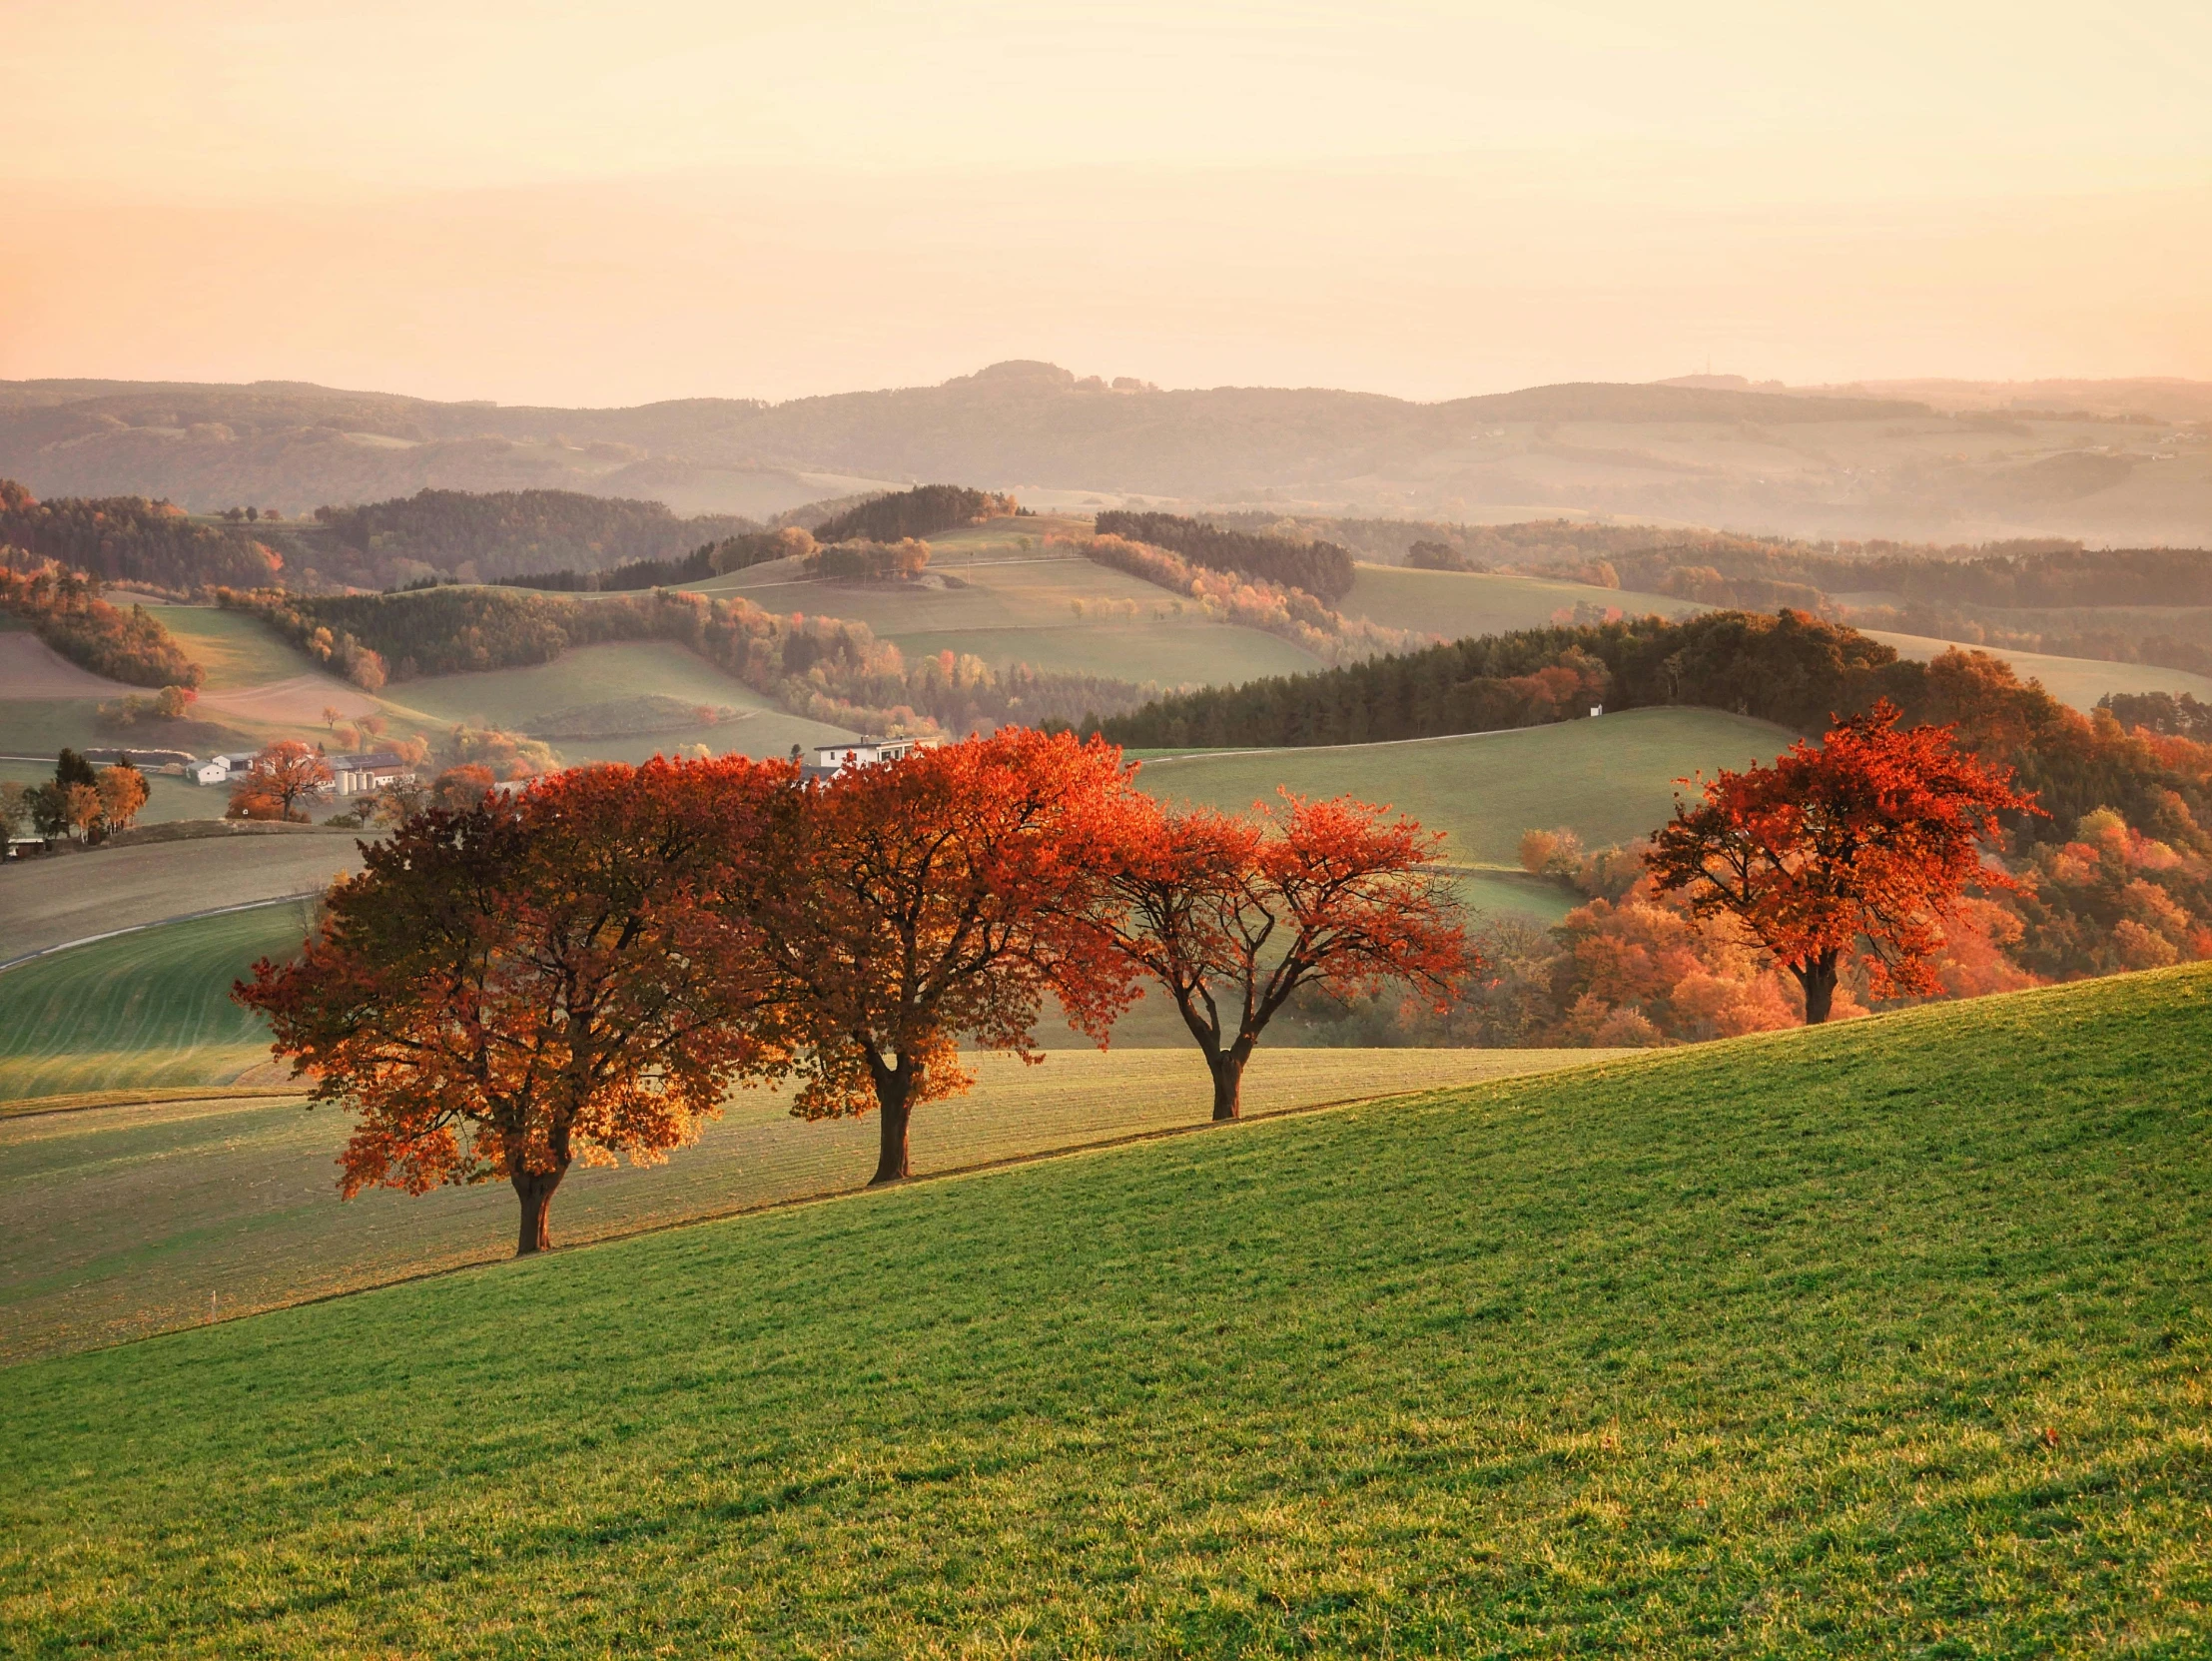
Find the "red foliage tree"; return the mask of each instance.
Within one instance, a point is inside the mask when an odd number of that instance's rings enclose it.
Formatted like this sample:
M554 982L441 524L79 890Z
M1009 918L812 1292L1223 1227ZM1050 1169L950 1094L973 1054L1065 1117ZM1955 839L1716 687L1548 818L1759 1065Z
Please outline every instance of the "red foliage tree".
M732 862L749 856L775 797L792 791L791 769L732 757L711 763L597 767L559 775L512 799L481 797L465 809L433 808L405 820L386 841L365 845L365 871L333 886L322 927L295 963L261 962L233 996L270 1017L277 1052L316 1077L313 1100L348 1105L358 1122L342 1160L344 1194L381 1185L418 1194L440 1184L507 1180L520 1203L518 1254L546 1247L550 1200L574 1161L654 1163L693 1136L736 1077L773 1070L779 1058L755 1018L763 992L748 970L749 937L702 902L733 883Z
M1239 1118L1241 1075L1266 1025L1301 986L1314 985L1347 999L1399 981L1447 1005L1460 980L1478 966L1446 879L1428 870L1441 838L1348 797L1313 803L1286 795L1282 810L1242 820L1207 810L1176 812L1142 800L1121 813L1118 846L1101 863L1110 871L1109 900L1094 923L1115 952L1162 987L1202 1052L1212 1078L1214 1121Z
M329 789L334 777L324 757L301 741L284 739L267 747L253 758L249 772L234 788L228 816L239 818L295 820L307 817L296 808L299 802Z
M1098 872L1081 855L1128 791L1116 748L1011 727L992 737L921 751L893 763L848 770L796 797L746 886L724 894L724 912L761 942L776 990L781 1034L805 1080L793 1111L810 1120L878 1112L881 1128L877 1184L909 1175L909 1126L915 1106L956 1094L973 1081L958 1065L958 1040L1032 1056L1033 1031L1048 990L1094 1038L1132 996L1131 976L1081 921L1100 885Z
M1923 725L1899 731L1899 710L1883 699L1869 713L1842 721L1816 746L1800 741L1770 766L1717 774L1695 805L1678 801L1676 816L1657 836L1646 861L1662 891L1685 891L1695 916L1731 918L1798 979L1809 1025L1829 1018L1841 962L1854 950L1862 954L1869 988L1878 996L1938 991L1931 963L1968 884L2009 889L2012 878L1981 863L1980 844L1995 832L2000 811L2040 811L2011 787L2011 769L1990 766L1956 749L1950 728Z

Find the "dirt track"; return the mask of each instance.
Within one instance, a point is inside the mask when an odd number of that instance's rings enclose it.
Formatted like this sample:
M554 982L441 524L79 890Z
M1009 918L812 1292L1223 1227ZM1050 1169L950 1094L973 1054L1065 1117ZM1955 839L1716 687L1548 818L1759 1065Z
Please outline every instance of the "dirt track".
M372 698L347 682L326 675L306 674L244 688L201 692L195 712L204 717L211 712L251 720L313 727L321 724L324 708L336 708L344 718L352 719L374 712L378 705Z
M320 888L341 871L358 870L361 860L351 837L340 833L306 832L296 834L244 835L75 853L0 865L0 962L69 941L213 908L287 896Z
M0 699L29 699L112 698L145 690L107 679L66 660L28 630L0 630Z

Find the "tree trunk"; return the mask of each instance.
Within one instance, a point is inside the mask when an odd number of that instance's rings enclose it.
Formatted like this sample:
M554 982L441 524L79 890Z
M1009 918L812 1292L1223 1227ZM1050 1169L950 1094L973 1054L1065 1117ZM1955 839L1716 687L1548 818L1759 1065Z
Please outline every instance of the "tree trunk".
M1791 966L1800 983L1805 997L1806 1022L1808 1026L1825 1023L1830 1017L1838 975L1836 958L1830 954L1804 964Z
M551 1246L548 1224L549 1206L564 1173L559 1171L548 1173L522 1171L513 1174L511 1181L520 1203L520 1213L517 1255L527 1255Z
M1240 1085L1245 1059L1232 1051L1209 1058L1213 1081L1213 1102L1212 1121L1217 1122L1234 1121L1240 1119Z
M912 1079L908 1065L903 1060L897 1069L874 1069L880 1121L880 1145L879 1164L869 1186L902 1182L910 1176L909 1143Z

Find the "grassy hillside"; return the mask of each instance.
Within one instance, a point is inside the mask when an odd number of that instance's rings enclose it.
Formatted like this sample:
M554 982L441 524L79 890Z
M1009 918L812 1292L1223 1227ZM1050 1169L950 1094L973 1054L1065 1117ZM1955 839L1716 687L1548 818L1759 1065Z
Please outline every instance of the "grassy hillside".
M1995 648L1991 653L2009 663L2022 680L2038 679L2052 696L2080 710L2091 710L2106 694L2154 691L2190 692L2202 700L2212 700L2212 677L2148 664L2130 664ZM1893 647L1902 658L1926 661L1957 645L1976 650L1971 644L1868 629L1868 636Z
M1339 606L1347 616L1363 616L1388 626L1462 638L1546 626L1562 607L1571 611L1579 605L1617 606L1630 615L1657 614L1674 617L1705 609L1694 603L1664 595L1637 593L1524 576L1420 570L1402 566L1361 563L1352 589Z
M2212 1035L2212 977L2194 968L1898 1016L1174 1141L656 1236L13 1370L1 1472L11 1648L240 1650L272 1655L734 1648L760 1653L2202 1654L2212 1634L2203 1381L2212 1350L2202 1050Z
M0 1362L108 1342L205 1318L211 1290L232 1314L511 1253L514 1200L505 1185L440 1190L418 1199L378 1192L345 1204L337 1197L335 1162L349 1123L330 1111L306 1113L298 1102L216 1094L204 1099L0 1118ZM568 1244L860 1187L874 1170L874 1121L809 1124L791 1119L781 1096L746 1094L664 1168L576 1169L554 1204L555 1240ZM1208 1112L1209 1088L1194 1049L1166 1052L1059 1053L1034 1070L1007 1056L979 1057L977 1090L916 1115L915 1168L926 1175L1121 1137L1199 1127ZM1247 1089L1247 1112L1257 1113L1584 1064L1591 1052L1356 1051L1259 1053Z
M286 904L154 928L62 952L0 972L0 1101L120 1087L226 1083L267 1059L266 1025L228 1000L231 981L259 956L296 950L311 920L306 905Z
M147 607L177 639L181 647L208 672L204 689L213 692L237 690L316 671L316 664L247 614L208 606L160 605Z
M1061 519L996 519L934 540L931 570L958 586L924 587L899 584L805 580L791 561L778 561L700 586L711 594L740 594L773 611L831 615L861 621L914 657L949 650L974 654L997 666L1022 661L1046 669L1169 685L1222 684L1315 668L1318 659L1287 641L1251 628L1209 621L1195 605L1140 579L1044 546L1046 530L1090 527Z
M1156 795L1236 810L1273 797L1278 784L1314 797L1348 793L1410 813L1428 827L1447 832L1446 857L1482 865L1513 866L1523 830L1570 825L1593 847L1642 835L1662 824L1672 810L1674 780L1705 769L1769 760L1787 746L1789 734L1767 723L1710 709L1642 709L1544 727L1399 743L1166 756L1146 761L1138 781Z
M679 726L623 737L549 739L565 760L634 760L700 742L719 753L734 750L758 756L787 754L793 743L808 745L850 735L844 729L792 715L688 650L660 642L624 642L581 647L542 665L408 680L387 687L385 701L397 729L404 730L412 719L433 731L460 722L537 733L548 729L555 714L657 696L738 711L741 720Z

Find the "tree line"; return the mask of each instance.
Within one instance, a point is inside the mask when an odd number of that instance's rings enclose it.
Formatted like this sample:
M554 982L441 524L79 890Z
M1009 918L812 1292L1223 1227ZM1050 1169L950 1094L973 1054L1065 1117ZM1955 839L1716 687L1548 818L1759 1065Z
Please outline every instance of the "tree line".
M1132 708L1148 689L1107 677L1041 671L1023 663L999 669L972 655L946 651L912 661L862 623L825 616L773 614L738 595L725 598L663 589L588 601L496 587L439 587L394 594L305 596L275 591L217 593L221 604L253 613L288 640L352 672L398 680L544 663L571 647L622 640L663 640L687 647L794 713L863 731L967 731L1008 721L1073 723L1099 711Z
M1453 1016L1464 988L1494 999L1503 976L1469 940L1430 832L1347 797L1234 815L1168 806L1138 791L1118 751L1099 741L1010 729L822 780L746 757L582 768L505 797L478 786L416 809L330 890L319 928L290 962L261 961L233 996L271 1019L276 1050L357 1121L341 1164L343 1192L505 1180L518 1196L518 1254L547 1246L551 1199L578 1158L655 1162L689 1141L735 1085L792 1082L798 1118L879 1117L878 1184L907 1178L912 1113L968 1087L961 1046L1036 1055L1035 1029L1050 1007L1102 1045L1145 984L1173 1008L1208 1068L1213 1122L1238 1119L1242 1073L1275 1016L1304 999L1370 1003L1388 988L1435 1019ZM1970 894L2018 887L1982 858L2001 814L2037 811L2007 776L1884 702L1762 766L1718 775L1632 861L1631 879L1695 932L1701 919L1798 980L1806 1023L1828 1020L1846 961L1879 996L1943 991L1936 961ZM1631 1009L1599 1026L1598 1042L1643 1042L1651 1024Z
M110 582L130 582L172 592L185 592L210 583L257 585L268 582L283 567L282 557L239 527L194 522L180 506L135 496L39 500L20 483L0 478L0 548L13 548L38 560L51 560Z
M2212 779L2199 773L2197 757L2135 741L2117 721L2080 715L1986 654L1953 650L1925 663L1900 659L1893 649L1849 628L1792 610L1774 616L1723 610L1674 621L1651 616L1577 627L1557 626L1476 638L1304 674L1169 695L1096 726L1109 741L1134 747L1267 747L1354 743L1526 726L1587 717L1589 710L1695 705L1753 715L1805 735L1822 731L1833 715L1864 714L1886 698L1914 721L1955 722L1969 750L2014 769L2054 817L2013 827L2031 839L2063 838L2079 816L2107 806L2156 835L2169 825L2193 845L2212 821Z
M1108 510L1096 515L1096 529L1101 536L1116 536L1170 550L1198 564L1220 570L1233 571L1307 592L1327 601L1337 601L1350 591L1355 575L1352 553L1336 544L1319 540L1300 542L1273 535L1226 529L1210 523L1170 513Z
M703 582L716 576L780 558L809 556L817 549L813 536L801 528L785 527L773 530L742 532L702 545L680 560L638 560L596 571L568 568L497 577L497 584L556 592L619 592Z
M894 544L910 539L924 539L988 518L1011 515L1023 511L1013 496L948 484L931 484L868 497L814 525L813 537L824 545L853 541Z
M1209 1068L1213 1119L1238 1118L1242 1072L1269 1023L1303 987L1357 995L1390 983L1442 1004L1474 965L1447 881L1430 869L1437 838L1360 803L1293 801L1246 818L1167 808L1135 789L1117 751L1098 742L1012 729L811 782L793 764L740 758L577 769L513 794L424 809L365 850L365 870L334 885L319 930L293 962L261 962L235 996L270 1017L277 1051L314 1076L313 1101L345 1105L357 1121L343 1160L343 1191L505 1180L519 1200L518 1252L549 1245L548 1206L574 1160L620 1154L648 1163L690 1140L734 1085L791 1080L800 1118L879 1116L878 1183L905 1179L912 1112L966 1088L960 1045L1030 1054L1048 999L1102 1045L1147 979L1170 1001Z
M379 564L407 561L448 574L470 567L467 581L522 571L595 570L635 563L679 560L696 547L762 529L756 521L734 513L679 517L665 503L555 489L482 492L425 488L413 495L351 506L317 507L314 518L338 544Z
M1192 601L1204 615L1277 635L1299 645L1326 662L1341 662L1404 649L1435 636L1423 636L1334 611L1307 590L1243 573L1199 565L1170 550L1113 534L1102 534L1084 538L1046 537L1048 546L1074 546L1089 560L1137 577Z
M100 581L41 558L34 564L11 557L0 567L0 610L28 621L39 638L66 658L95 673L130 684L158 688L194 689L202 684L204 672L156 617L135 602L127 613L101 597Z

